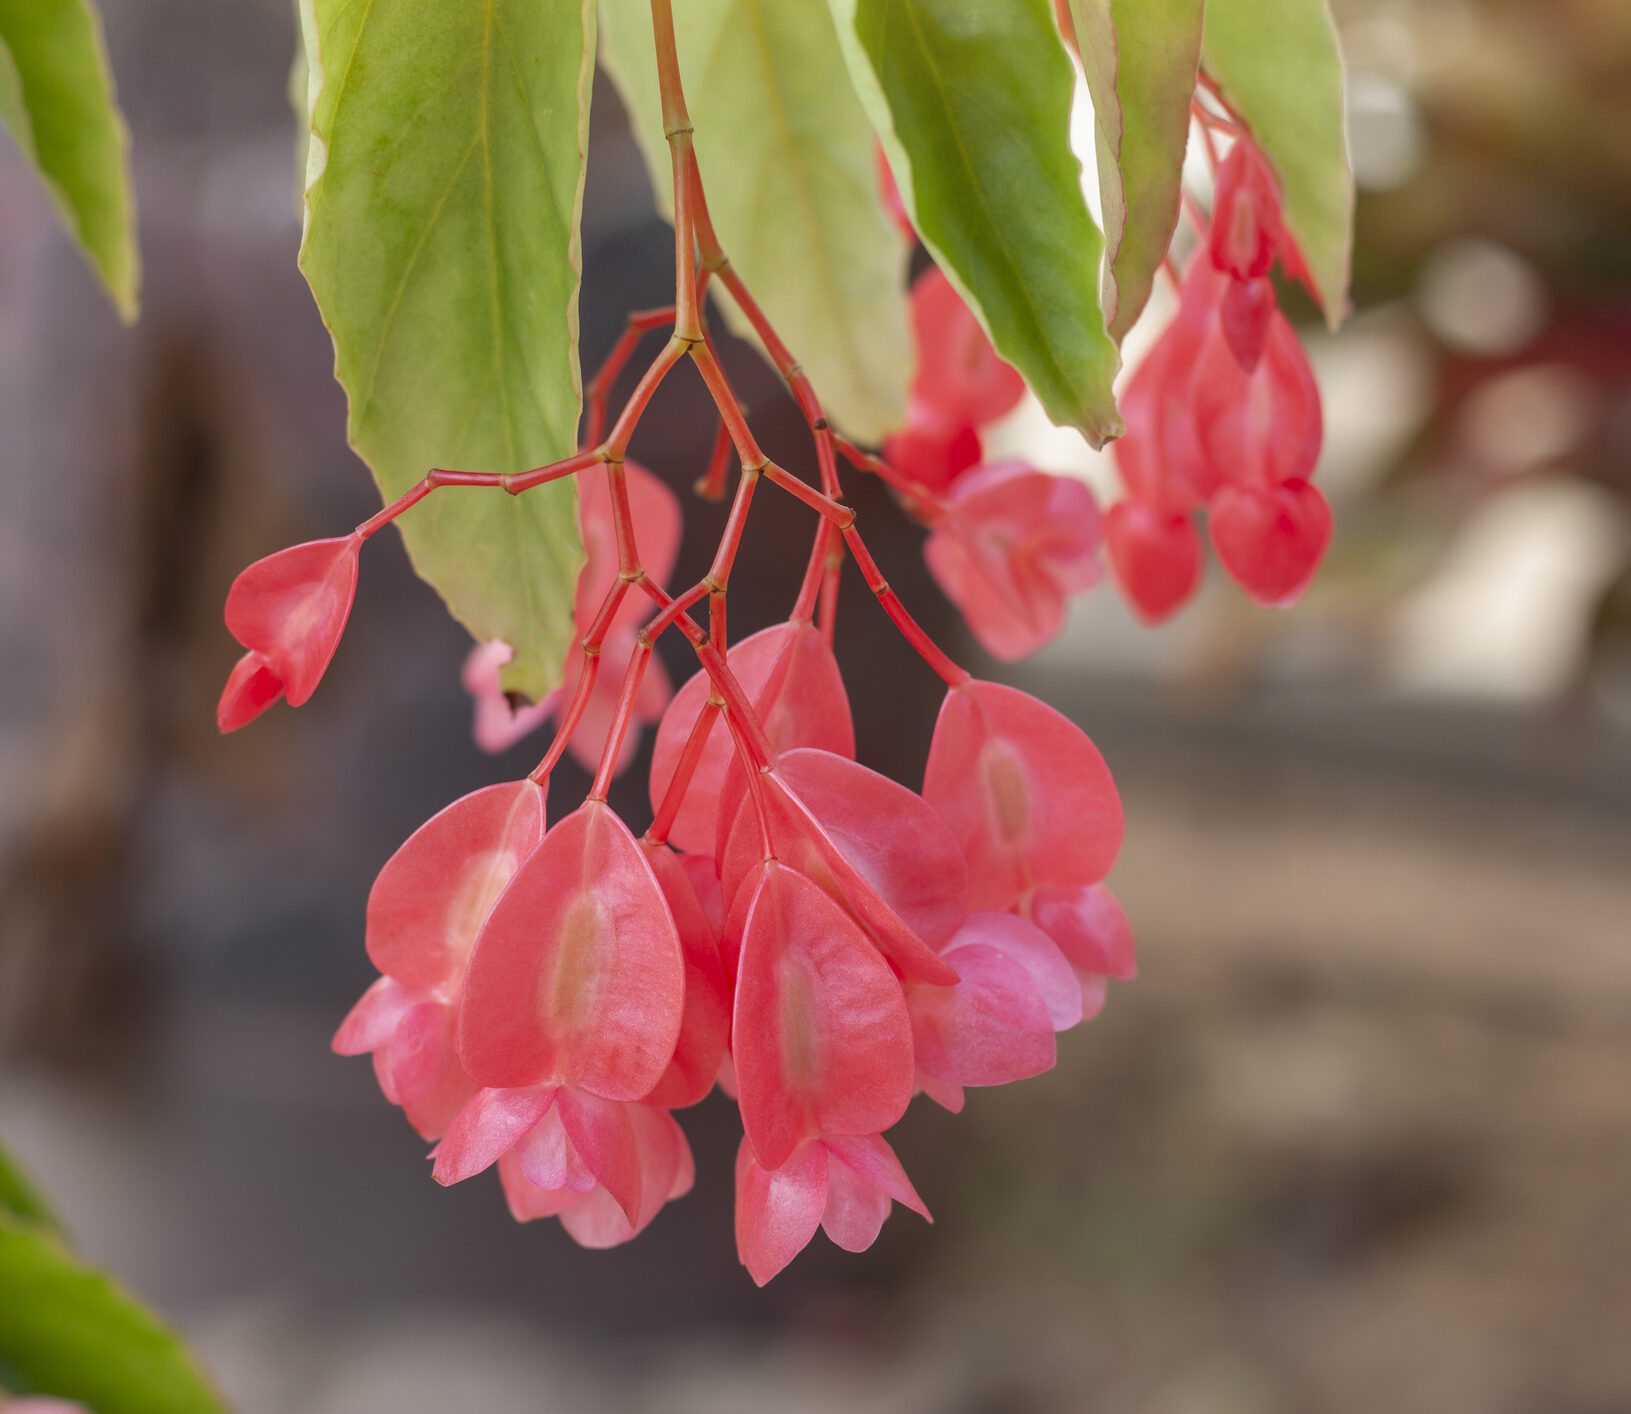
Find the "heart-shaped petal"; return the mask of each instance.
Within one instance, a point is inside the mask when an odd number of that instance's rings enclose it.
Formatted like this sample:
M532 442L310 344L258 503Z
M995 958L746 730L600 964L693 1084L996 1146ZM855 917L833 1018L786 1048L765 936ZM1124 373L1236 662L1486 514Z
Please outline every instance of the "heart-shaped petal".
M1291 480L1269 489L1245 486L1225 486L1218 491L1210 504L1209 527L1213 544L1225 569L1258 603L1282 607L1295 601L1310 583L1332 535L1332 518L1328 504L1316 487L1304 480Z
M636 1218L632 1220L603 1187L561 1214L562 1226L580 1246L602 1250L626 1242L645 1229L668 1201L690 1190L694 1173L689 1147L680 1127L665 1110L642 1104L627 1107L639 1157L641 1186Z
M1165 513L1142 502L1127 497L1110 507L1106 519L1106 544L1111 565L1128 601L1145 622L1154 625L1172 616L1192 596L1200 580L1202 560L1200 541L1188 513Z
M777 1169L807 1137L877 1133L895 1123L910 1102L913 1069L910 1024L899 982L856 923L822 889L784 865L772 861L760 867L747 910L734 1010L732 1048L744 1127L758 1157Z
M631 1106L601 1099L567 1086L559 1092L558 1106L564 1131L584 1166L613 1198L631 1224L639 1217L641 1194L641 1160L630 1115Z
M365 946L379 971L410 985L454 996L461 983L472 947L494 903L520 866L542 840L545 830L545 792L527 779L484 787L449 805L414 832L383 867L369 895Z
M515 875L487 918L471 958L460 1021L460 1050L470 1075L484 1084L510 1086L565 1081L604 1099L637 1100L651 1091L673 1056L683 1007L683 957L676 927L650 863L625 825L603 802L590 801L553 828Z
M1095 745L1074 723L1029 695L1005 685L972 680L948 692L937 721L926 770L923 795L952 829L971 868L970 906L977 909L1006 910L1034 885L1094 883L1107 874L1122 841L1122 805L1109 771Z
M310 698L334 654L344 630L355 595L362 539L354 535L304 543L269 555L242 570L230 588L225 605L225 621L232 634L246 648L260 652L268 670L281 682L290 705L299 706Z
M553 1086L518 1089L483 1089L474 1095L453 1120L436 1151L433 1176L438 1183L452 1185L484 1171L509 1150L547 1114L559 1095Z
M1042 995L1022 964L993 947L972 943L955 949L960 981L950 988L913 984L908 997L919 1084L943 1105L934 1083L957 1088L959 1109L961 1087L1006 1084L1051 1070L1057 1057L1054 1028Z

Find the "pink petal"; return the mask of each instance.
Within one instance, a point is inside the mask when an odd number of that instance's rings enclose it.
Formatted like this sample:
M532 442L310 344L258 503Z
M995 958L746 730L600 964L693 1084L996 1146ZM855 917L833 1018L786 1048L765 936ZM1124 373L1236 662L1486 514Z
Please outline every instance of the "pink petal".
M1015 961L1027 972L1043 1000L1055 1032L1067 1030L1082 1021L1081 990L1074 970L1055 941L1034 923L1010 913L983 912L971 914L947 948L948 955L971 943L991 947Z
M1266 488L1313 474L1320 450L1323 428L1320 397L1311 366L1292 326L1277 310L1271 316L1262 355L1250 373L1243 370L1220 329L1204 348L1195 371L1193 415L1201 452L1219 482L1240 486Z
M914 1084L910 1026L899 982L856 924L824 891L786 866L773 862L763 865L747 914L733 1020L733 1052L744 1126L756 1154L772 1168L782 1165L805 1137L877 1133L893 1124L908 1105Z
M807 1143L789 1156L783 1166L770 1171L761 1166L745 1137L738 1151L736 1170L736 1239L739 1258L756 1284L762 1286L788 1265L809 1242L820 1225L826 1207L828 1180L828 1156L820 1143Z
M908 427L886 440L883 457L901 474L932 492L942 491L981 461L982 449L977 431L970 424L943 421L938 411L915 401L908 406Z
M511 1151L501 1158L498 1165L500 1178L510 1212L515 1221L524 1222L557 1216L584 1201L587 1193L580 1193L564 1187L543 1188L534 1184L524 1173L517 1151Z
M642 1185L633 1221L604 1188L598 1189L584 1201L561 1214L562 1225L573 1239L586 1248L603 1249L626 1242L645 1229L669 1200L689 1191L694 1173L688 1144L678 1125L665 1110L639 1104L627 1108L639 1150Z
M932 1098L954 1110L961 1107L960 1087L1006 1084L1050 1070L1056 1059L1054 1028L1045 1003L1029 973L1019 962L990 946L972 944L955 949L960 978L952 988L915 984L908 995L918 1082ZM958 1087L955 1106L941 1095L939 1086Z
M381 977L371 984L343 1021L331 1041L331 1047L338 1055L353 1056L375 1051L387 1043L404 1015L420 998L419 994L390 977Z
M1137 975L1133 932L1122 905L1105 884L1081 887L1039 889L1030 899L1028 909L1032 921L1053 939L1073 967L1085 976L1106 976L1127 980Z
M827 1196L822 1218L822 1227L829 1239L841 1249L854 1253L865 1251L873 1245L892 1206L889 1197L868 1184L858 1175L843 1164L828 1161Z
M782 623L756 633L729 648L728 665L759 714L769 740L776 752L809 745L853 757L854 735L848 700L839 669L823 635L808 624ZM739 774L730 737L722 721L716 720L670 835L675 845L689 853L712 854L716 850L721 793L728 773ZM658 728L651 769L651 801L655 810L662 800L692 728L711 691L706 675L699 672L678 689Z
M910 1181L893 1149L881 1135L835 1137L824 1141L831 1157L837 1160L873 1188L932 1222L932 1217Z
M783 753L776 767L782 779L820 823L827 836L894 912L930 947L938 950L953 934L965 914L969 870L954 837L932 807L912 790L858 763L819 750L804 749Z
M814 787L839 834L829 833L780 767L762 777L773 843L781 861L812 879L854 916L874 945L901 973L943 983L954 980L955 972L893 906L893 895L938 939L963 906L965 866L953 839L911 792L873 771L828 753L808 753L795 765L793 775ZM744 797L722 857L722 885L735 913L763 855L753 802ZM728 967L730 941L741 936L739 919L727 923L725 946ZM911 829L923 829L922 841L911 838ZM936 886L944 891L942 899L931 896Z
M1236 142L1217 170L1209 246L1211 261L1218 270L1231 274L1237 281L1247 281L1267 275L1279 251L1283 232L1281 195L1275 176L1261 150L1248 138Z
M680 865L692 885L707 921L716 938L723 930L725 919L725 903L715 860L711 854L683 854L678 856Z
M473 739L480 750L490 754L501 754L544 724L555 710L557 694L552 694L536 704L516 706L501 688L500 669L514 655L511 646L499 639L475 645L467 656L461 671L461 683L474 702Z
M376 1053L376 1068L388 1098L400 1105L413 1128L426 1140L438 1138L477 1088L460 1064L455 1045L456 1011L440 1000L418 1002L405 1012L384 1048Z
M1106 515L1107 548L1114 572L1129 602L1144 622L1155 625L1169 618L1191 598L1200 580L1202 561L1200 541L1188 512L1164 513L1129 497L1114 504Z
M681 1025L673 1059L646 1102L669 1109L696 1104L712 1089L729 1037L731 999L715 930L709 921L680 857L666 846L643 845L676 924L684 956L685 996Z
M543 1191L562 1191L581 1197L596 1189L597 1181L572 1143L562 1119L561 1107L557 1105L518 1141L513 1151L522 1173L530 1184Z
M573 1148L601 1187L609 1192L632 1224L638 1216L641 1190L641 1162L627 1105L603 1100L566 1087L559 1092L560 1119Z
M460 1048L467 1069L476 1080L491 1085L526 1085L564 1080L605 1099L635 1100L650 1092L673 1056L682 1013L684 978L680 940L652 867L623 822L602 802L590 801L553 828L516 874L488 917L471 958L460 1022Z
M355 594L361 540L353 535L301 544L269 555L242 570L229 591L225 607L226 625L241 644L262 654L268 671L281 682L291 706L299 706L310 698L333 656L342 636Z
M1295 601L1308 586L1332 537L1331 510L1318 489L1305 480L1291 480L1272 488L1224 486L1215 495L1210 505L1209 526L1213 544L1226 571L1259 603L1283 607Z
M974 680L948 692L937 722L927 765L923 795L949 824L971 866L971 907L1004 910L1034 885L1092 883L1106 875L1119 849L1123 831L1122 809L1116 787L1098 749L1074 723L1027 694L1003 685Z
M940 587L959 609L980 642L993 655L1011 662L1028 655L1056 636L1064 622L1066 596L1092 586L1100 578L1096 555L1102 532L1098 510L1090 489L1081 481L1048 475L1014 461L981 468L963 477L953 486L946 509L925 546L925 557Z
M918 1085L923 1094L950 1113L959 1114L963 1111L965 1103L965 1092L964 1087L955 1083L939 1080L925 1074L920 1069L917 1078Z
M382 972L414 987L453 993L462 981L471 949L492 907L524 859L537 847L545 832L545 792L537 784L525 779L482 788L449 805L419 828L387 862L376 879L368 900L366 943L369 956Z
M217 707L217 726L222 733L230 733L242 728L270 708L283 694L283 683L267 665L265 658L258 651L250 650L239 659L229 675Z
M557 1100L558 1090L548 1086L525 1089L484 1089L477 1092L456 1115L437 1148L433 1176L437 1182L448 1186L485 1171L541 1120Z
M912 319L918 366L911 390L913 398L931 404L945 421L977 427L1003 416L1017 404L1025 391L1021 376L997 355L974 313L938 266L930 266L913 284L911 295Z

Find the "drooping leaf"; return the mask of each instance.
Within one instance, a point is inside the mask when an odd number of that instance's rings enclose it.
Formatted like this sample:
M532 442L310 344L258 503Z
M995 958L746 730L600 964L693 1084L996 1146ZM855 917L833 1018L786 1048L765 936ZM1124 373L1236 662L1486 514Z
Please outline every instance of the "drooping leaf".
M140 272L128 155L129 135L116 103L100 19L90 0L0 0L0 120L42 177L75 238L100 277L122 319L133 322L139 309Z
M336 345L336 373L349 397L349 439L390 499L435 466L508 472L545 464L573 451L581 394L577 349L581 203L594 38L593 0L371 0L309 0L301 9L309 79L310 140L301 264ZM572 633L571 600L581 558L573 485L564 480L512 497L490 490L443 490L400 522L414 564L476 637L509 641L515 652L503 670L504 687L537 699L555 687Z
M1344 67L1334 24L1325 0L1207 0L1203 63L1274 163L1285 189L1285 219L1302 255L1328 321L1334 326L1345 316L1352 243L1353 185L1344 118Z
M31 1178L4 1147L0 1145L0 1214L22 1219L60 1234L61 1226L58 1218Z
M1096 446L1122 430L1110 390L1119 359L1104 323L1098 291L1102 239L1084 200L1080 165L1068 146L1073 73L1046 0L829 0L857 90L881 138L916 228L936 259L980 318L998 352L1021 371L1054 422L1078 427Z
M1139 318L1178 220L1182 169L1202 38L1203 0L1071 0L1070 10L1094 108L1099 181L1107 251L1103 287L1110 332L1119 341Z
M176 1335L104 1275L73 1257L50 1232L24 1221L0 1216L0 1363L37 1393L78 1401L99 1414L223 1414L225 1407Z
M910 359L906 306L907 246L889 226L876 180L872 129L851 85L830 14L817 0L689 0L676 7L677 40L698 157L713 219L727 253L780 335L808 372L830 418L858 438L876 440L903 423ZM629 111L663 211L672 212L672 175L659 98L649 0L603 0L601 56ZM727 305L731 327L746 334L748 322Z

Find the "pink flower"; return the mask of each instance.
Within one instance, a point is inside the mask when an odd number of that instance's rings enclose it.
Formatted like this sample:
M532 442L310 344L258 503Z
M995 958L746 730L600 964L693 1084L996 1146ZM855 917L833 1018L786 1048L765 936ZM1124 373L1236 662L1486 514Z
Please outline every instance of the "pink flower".
M234 732L257 717L282 696L296 707L310 699L338 647L354 600L362 540L356 534L297 545L262 558L241 572L230 589L225 606L226 625L247 651L231 671L217 709L218 726L222 732Z
M745 1137L739 1149L736 1167L736 1235L739 1258L757 1285L763 1286L793 1260L821 1227L839 1247L854 1253L868 1249L876 1239L894 1201L933 1221L887 1142L875 1135L805 1141L778 1166L764 1166Z
M1080 981L1083 1016L1091 1019L1103 1008L1109 979L1131 980L1137 972L1133 933L1123 907L1106 885L1098 884L1066 888L1050 887L1037 890L1024 903L1021 912L1054 941Z
M494 903L545 835L545 794L535 783L526 780L485 787L448 806L414 833L383 867L368 898L366 947L382 974L344 1020L332 1044L343 1055L372 1053L382 1090L425 1138L436 1138L476 1088L463 1070L454 1045L458 1010L471 951Z
M961 477L954 485L925 545L925 558L940 588L959 609L983 648L1006 662L1021 659L1053 639L1063 626L1068 598L1093 587L1102 576L1096 555L1103 535L1096 501L1084 482L1036 471L1016 461L990 465Z
M1190 514L1164 512L1128 496L1110 507L1105 519L1105 538L1109 561L1122 590L1140 617L1151 625L1165 621L1188 601L1199 583L1202 568L1201 545Z

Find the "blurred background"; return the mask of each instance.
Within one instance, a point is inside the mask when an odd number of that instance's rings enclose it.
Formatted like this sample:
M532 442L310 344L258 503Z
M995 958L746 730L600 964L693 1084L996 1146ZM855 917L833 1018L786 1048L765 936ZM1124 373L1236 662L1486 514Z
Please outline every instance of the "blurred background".
M286 76L294 29L286 0L109 0L110 46L135 144L148 289L141 327L121 332L13 151L0 158L0 1129L57 1200L85 1250L178 1320L245 1414L401 1414L444 1409L998 1412L1615 1414L1631 1400L1631 364L1631 9L1621 0L1341 0L1360 198L1354 320L1335 340L1310 330L1330 428L1321 477L1339 517L1332 558L1294 613L1260 611L1219 581L1169 629L1141 630L1108 588L1082 599L1065 638L1010 676L1073 714L1109 756L1127 801L1128 843L1113 880L1138 927L1142 972L1038 1081L973 1096L960 1118L917 1104L896 1134L937 1226L899 1212L861 1258L817 1242L762 1294L735 1264L730 1224L734 1115L717 1096L687 1115L699 1185L629 1248L586 1254L552 1224L512 1225L492 1181L442 1191L365 1063L332 1057L327 1038L372 974L360 944L365 893L391 850L442 803L532 764L532 742L496 761L475 751L457 671L467 644L388 536L371 553L345 647L313 704L222 741L211 712L235 650L219 620L230 576L267 549L352 524L378 503L346 446L329 344L293 262L299 233ZM584 363L594 365L630 308L666 299L671 249L614 96L597 86L585 224ZM840 637L864 761L916 784L938 694L851 577ZM737 634L776 618L792 595L778 541L805 534L802 511L762 498L732 604ZM890 579L939 634L959 633L924 572L916 532L866 483L854 487ZM679 488L704 465L713 423L680 387L665 390L634 451ZM729 362L772 454L804 470L808 444L769 370L738 345ZM1081 444L1022 409L1000 435L1046 468L1103 475ZM719 512L698 505L680 579L701 571ZM645 752L621 798L641 810Z

